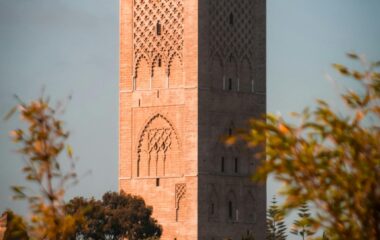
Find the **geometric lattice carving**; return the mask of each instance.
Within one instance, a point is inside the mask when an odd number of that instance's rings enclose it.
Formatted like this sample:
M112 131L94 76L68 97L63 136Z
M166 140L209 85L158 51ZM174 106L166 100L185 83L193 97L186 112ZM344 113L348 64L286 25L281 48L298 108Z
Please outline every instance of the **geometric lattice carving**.
M150 175L150 166L151 160L153 157L156 165L157 167L158 163L160 154L162 152L164 165L165 165L166 155L167 152L171 145L171 141L172 129L168 128L161 128L156 129L150 129L148 132L148 144L147 149L148 147L149 156L148 175ZM155 175L157 176L158 174L158 167L154 168L156 169ZM165 166L163 166L163 170L164 174L162 175L165 175Z
M254 21L255 1L251 0L210 0L210 6L209 10L210 18L210 32L210 55L212 62L212 85L214 88L234 91L253 92L252 68L252 64L254 44L253 40L254 36ZM223 72L223 76L219 75Z
M183 199L186 193L186 184L176 184L175 187L175 201L176 217L176 221L180 220L179 219L179 211L182 210L182 211L186 209L180 209L180 203Z
M173 162L178 160L179 146L177 137L173 127L167 119L158 113L147 123L140 137L138 145L137 176L165 176L167 172L176 174L178 162Z
M246 57L250 58L253 53L253 40L254 34L253 30L254 26L254 0L210 0L210 7L209 12L211 20L211 56L217 55L222 57L225 59L231 55L231 54L240 60Z
M183 36L184 30L184 11L183 0L134 0L133 11L133 39L135 76L136 76L139 68L141 59L148 61L149 65L152 69L151 73L153 74L153 69L157 67L158 61L165 69L166 74L168 74L171 62L175 55L182 59L182 53L184 42Z

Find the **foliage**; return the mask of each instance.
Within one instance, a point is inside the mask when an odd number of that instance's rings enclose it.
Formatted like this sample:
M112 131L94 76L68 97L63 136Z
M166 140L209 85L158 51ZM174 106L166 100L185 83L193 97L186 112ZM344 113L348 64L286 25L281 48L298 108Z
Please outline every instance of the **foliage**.
M19 100L19 105L11 111L7 118L9 118L18 109L21 118L28 126L25 130L21 129L17 129L11 132L13 140L21 145L17 151L22 155L25 162L23 170L26 180L38 188L39 192L35 193L29 191L23 186L13 186L14 196L15 199L26 199L29 203L31 214L31 222L28 230L29 234L33 239L62 240L68 239L74 231L76 224L82 220L80 214L76 215L66 215L64 209L63 198L68 184L73 184L76 180L76 176L72 159L72 150L70 146L65 143L69 136L68 132L64 130L62 121L57 118L57 114L61 112L60 105L53 109L49 104L49 99L42 97L29 103L25 103ZM67 156L70 161L71 169L66 172L62 170L60 162L58 159L64 149L67 149Z
M342 65L337 64L333 65L342 75L356 80L364 89L363 93L348 91L341 96L351 112L345 116L336 112L326 101L319 100L315 109L311 110L307 108L301 113L294 114L298 123L290 123L278 116L268 115L263 119L251 120L249 129L238 136L245 141L252 147L266 147L266 152L259 153L257 157L262 159L262 164L255 175L256 180L265 181L270 173L286 185L281 194L287 198L284 206L285 210L294 209L306 201L317 207L316 223L312 225L314 229L321 227L327 231L330 239L372 240L380 239L380 131L379 123L380 119L380 72L375 72L380 63L368 63L365 59L354 54L349 54L350 58L361 63L364 68L363 71L352 70Z
M103 206L101 202L94 199L95 198L87 199L80 197L75 197L66 204L65 209L66 213L73 215L81 211L84 216L85 220L80 224L76 225L75 234L70 239L103 239L103 229L105 224L106 218Z
M66 206L66 209L69 214L76 214L77 211L84 210L86 220L85 224L77 225L76 233L76 237L86 239L120 239L126 236L129 240L146 239L154 239L160 237L162 232L161 226L157 224L156 220L151 217L152 213L152 207L146 206L143 199L139 197L128 195L123 192L119 193L113 192L105 193L101 201L93 199L75 198L70 201Z
M310 215L310 211L308 206L307 203L303 203L298 210L298 219L294 221L294 223L291 230L291 233L298 236L301 236L303 240L307 237L311 236L315 234L316 233L311 230L312 224L312 219Z
M322 236L322 240L329 240L329 238L326 232L324 231Z
M5 214L6 220L6 231L5 231L3 239L6 240L29 240L29 238L26 225L22 217L19 216L9 210L8 210L3 214Z
M282 211L279 208L277 204L276 198L274 195L270 206L267 212L267 235L266 239L269 240L285 240L287 236L286 233L286 226L284 222L284 215Z

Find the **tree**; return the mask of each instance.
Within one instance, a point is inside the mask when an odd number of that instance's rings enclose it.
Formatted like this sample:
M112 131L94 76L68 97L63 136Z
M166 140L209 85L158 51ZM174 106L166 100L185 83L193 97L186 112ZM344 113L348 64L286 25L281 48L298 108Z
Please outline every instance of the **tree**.
M6 219L6 228L3 239L6 240L29 240L29 237L27 232L27 228L23 218L17 215L10 210L7 210L4 214L4 215Z
M101 201L95 200L94 198L86 199L82 197L75 197L66 204L65 208L66 214L74 215L81 211L85 219L81 224L76 225L75 234L71 238L72 240L79 239L105 239L104 231L106 220L105 210Z
M28 227L28 233L33 239L62 240L68 239L74 231L75 227L82 219L80 214L74 215L67 215L64 210L63 198L67 187L76 182L76 176L72 159L72 149L66 142L70 134L63 129L63 122L56 117L61 111L61 104L54 108L49 105L49 99L42 97L29 103L25 103L18 99L20 104L11 110L6 119L18 110L21 118L27 125L26 129L17 129L11 132L13 140L21 145L18 151L23 157L25 164L23 170L26 180L31 183L38 189L37 195L22 186L13 186L12 188L15 194L14 199L26 199L29 203L31 214L31 221ZM67 162L71 167L66 173L60 163L63 159L62 152L67 148Z
M285 232L286 232L286 227L284 221L284 215L282 211L278 208L277 201L275 196L274 195L270 206L267 212L267 235L266 239L269 240L285 240L287 236Z
M151 217L152 213L152 207L146 206L144 200L140 197L125 194L124 192L119 193L113 192L109 192L104 194L101 201L92 199L76 198L72 199L66 206L66 209L69 214L74 214L79 210L84 210L84 214L86 219L85 223L77 226L76 233L76 237L81 237L85 239L120 239L124 237L128 238L130 240L153 239L161 236L162 230L161 226L157 224L157 221Z
M328 233L330 239L374 240L380 238L380 129L379 125L380 117L380 72L375 71L380 66L380 62L371 63L356 54L348 54L349 58L362 63L363 71L352 70L342 65L334 64L333 66L342 75L356 80L362 87L362 92L347 91L341 97L350 110L348 114L337 113L326 101L319 100L315 109L311 110L307 108L301 113L294 114L297 123L285 121L281 117L269 114L263 119L250 120L250 128L227 142L231 143L238 139L242 139L247 142L249 146L266 149L265 153L261 152L256 156L263 161L255 175L256 180L265 181L269 173L286 185L281 194L286 198L284 209L289 210L293 209L307 201L315 206L317 211L313 228L323 227Z
M303 203L300 207L298 211L298 219L294 221L293 228L292 226L291 232L292 234L303 237L302 238L302 240L305 240L305 238L311 236L315 234L311 229L312 224L312 220L309 209L307 203Z

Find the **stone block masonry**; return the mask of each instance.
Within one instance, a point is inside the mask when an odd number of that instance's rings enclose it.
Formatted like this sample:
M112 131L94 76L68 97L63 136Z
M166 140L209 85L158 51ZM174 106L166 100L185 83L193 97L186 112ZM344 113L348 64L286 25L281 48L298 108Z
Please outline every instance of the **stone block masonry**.
M266 1L262 0L120 0L120 73L119 96L119 189L129 193L142 196L154 210L153 215L164 228L162 239L181 240L239 238L248 231L254 231L258 239L264 239L266 199L265 186L254 185L250 180L249 175L257 166L252 152L241 146L226 148L220 140L223 135L233 134L235 128L244 126L248 118L258 116L266 112L266 64L265 33Z

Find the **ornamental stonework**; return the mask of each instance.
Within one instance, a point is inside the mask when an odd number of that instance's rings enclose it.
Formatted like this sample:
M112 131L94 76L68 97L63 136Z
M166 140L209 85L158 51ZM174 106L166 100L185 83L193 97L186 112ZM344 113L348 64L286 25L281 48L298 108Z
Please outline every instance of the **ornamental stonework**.
M176 216L176 220L177 222L183 220L185 216L185 210L186 206L183 204L186 192L186 184L182 183L180 184L176 184L175 187L175 202Z
M210 6L209 11L211 22L210 24L211 28L211 43L210 50L211 56L218 56L224 58L228 58L232 56L239 59L247 58L250 59L253 54L252 50L254 47L253 37L254 39L254 13L255 1L251 0L210 0Z
M140 61L152 68L150 74L153 74L154 68L164 66L166 69L166 74L168 75L170 71L170 65L176 57L182 60L182 53L184 42L183 36L184 30L184 11L183 0L134 0L133 9L133 42L134 74L136 76L140 67Z
M143 130L139 138L137 150L138 155L137 164L137 177L154 177L171 176L180 174L179 158L179 143L177 135L170 121L161 114L157 114L148 121Z

